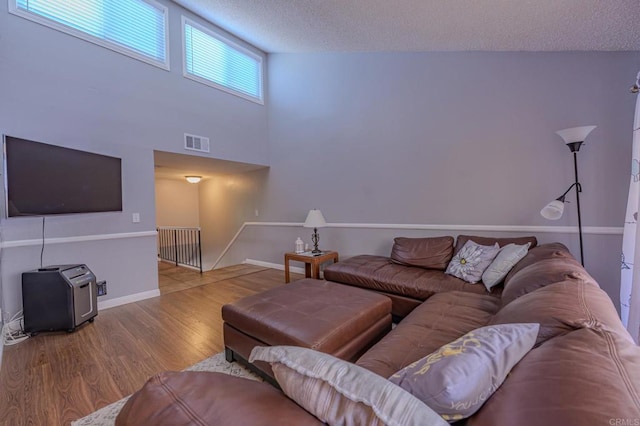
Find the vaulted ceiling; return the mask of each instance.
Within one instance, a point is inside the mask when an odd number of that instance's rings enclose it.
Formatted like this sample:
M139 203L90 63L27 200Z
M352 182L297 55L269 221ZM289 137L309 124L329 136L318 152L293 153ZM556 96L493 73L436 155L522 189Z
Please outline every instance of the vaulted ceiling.
M576 50L597 51L640 50L640 0L173 0L181 5L266 52L381 51L569 51Z

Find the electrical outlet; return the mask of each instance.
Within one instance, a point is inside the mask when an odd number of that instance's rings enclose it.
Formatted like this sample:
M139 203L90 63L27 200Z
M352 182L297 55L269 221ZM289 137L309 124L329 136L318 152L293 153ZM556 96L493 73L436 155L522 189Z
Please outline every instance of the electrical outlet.
M97 296L102 296L107 294L107 284L105 280L97 282Z
M259 215L259 210L257 209L256 208L254 212L256 217L260 216Z
M139 223L140 221L140 214L138 213L133 213L132 216L132 222L135 223Z

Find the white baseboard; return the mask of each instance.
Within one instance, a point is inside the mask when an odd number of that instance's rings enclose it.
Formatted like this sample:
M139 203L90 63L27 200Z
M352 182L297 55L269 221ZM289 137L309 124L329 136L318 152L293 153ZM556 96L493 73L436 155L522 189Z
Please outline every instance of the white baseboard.
M130 303L136 302L147 299L160 296L160 289L143 292L121 297L98 302L98 310L102 310Z
M284 264L280 264L262 261L251 259L245 259L242 263L258 266L274 269L280 270L284 271ZM305 268L297 267L290 266L290 272L292 273L305 274ZM320 279L324 279L322 270L320 270Z
M284 264L279 264L251 259L245 259L242 263L247 264L258 266L274 269L280 270L284 271ZM290 272L296 273L305 274L305 269L298 267L290 267Z

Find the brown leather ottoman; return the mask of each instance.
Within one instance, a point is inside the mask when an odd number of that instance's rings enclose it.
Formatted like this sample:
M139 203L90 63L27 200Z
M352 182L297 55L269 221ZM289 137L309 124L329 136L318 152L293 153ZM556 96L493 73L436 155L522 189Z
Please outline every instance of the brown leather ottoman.
M290 284L247 297L222 307L222 317L224 321L224 334L225 352L227 361L237 360L273 378L273 373L268 363L260 362L249 364L247 360L254 346L291 345L305 347L327 353L348 361L354 361L382 337L391 330L391 301L388 297L369 291L332 282L312 279L303 279Z

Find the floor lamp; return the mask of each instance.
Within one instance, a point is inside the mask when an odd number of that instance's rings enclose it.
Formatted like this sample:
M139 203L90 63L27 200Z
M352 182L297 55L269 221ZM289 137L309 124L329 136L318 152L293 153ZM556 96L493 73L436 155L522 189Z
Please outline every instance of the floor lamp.
M571 189L575 188L576 192L576 199L578 218L578 225L580 248L580 254L581 264L584 265L583 242L580 203L580 195L582 188L578 178L577 153L590 132L594 130L597 126L584 126L580 127L570 128L555 132L562 138L573 154L574 164L575 181L562 195L545 206L540 213L543 217L549 220L558 220L563 215L565 198Z

